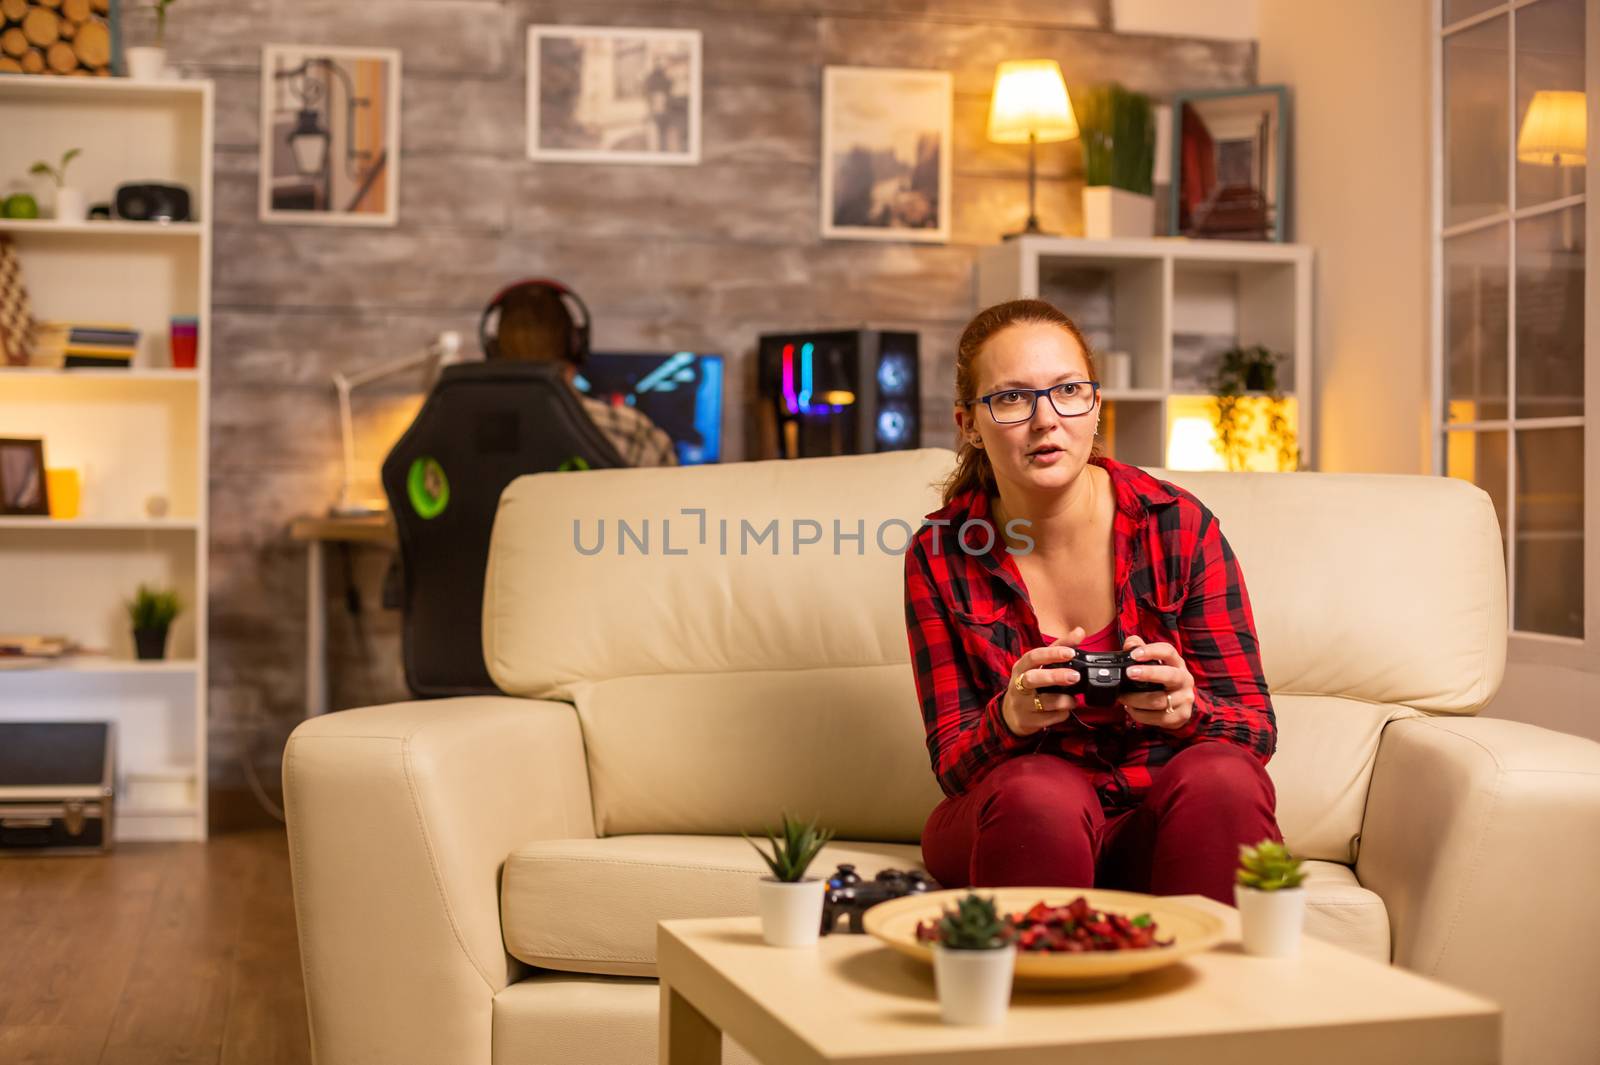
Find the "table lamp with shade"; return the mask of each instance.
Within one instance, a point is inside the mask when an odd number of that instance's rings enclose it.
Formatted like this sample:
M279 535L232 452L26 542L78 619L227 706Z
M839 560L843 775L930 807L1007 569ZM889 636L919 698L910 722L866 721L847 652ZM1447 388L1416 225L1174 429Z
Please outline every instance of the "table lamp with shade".
M1517 139L1517 157L1519 162L1556 167L1559 173L1561 200L1569 195L1570 170L1586 165L1586 94L1581 91L1540 90L1536 92L1524 116ZM1563 211L1563 235L1565 249L1572 249L1571 211Z
M1078 128L1059 64L1049 59L1006 60L997 67L988 125L988 140L997 143L1027 143L1029 147L1029 215L1023 231L1007 235L1042 234L1036 212L1036 145L1040 143L1068 140L1078 136Z

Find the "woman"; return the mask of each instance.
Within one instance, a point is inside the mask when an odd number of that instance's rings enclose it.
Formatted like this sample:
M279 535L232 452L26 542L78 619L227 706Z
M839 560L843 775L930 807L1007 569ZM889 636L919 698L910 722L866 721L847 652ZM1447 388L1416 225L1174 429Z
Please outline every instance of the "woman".
M930 515L907 552L905 609L932 767L946 795L925 826L922 843L926 868L944 886L1102 886L1164 894L1200 893L1230 904L1239 844L1282 839L1275 821L1275 790L1263 767L1275 749L1276 731L1242 573L1213 515L1192 494L1099 454L1095 444L1100 405L1091 352L1073 321L1045 301L1019 300L988 308L971 321L960 340L956 366L958 465L944 491L945 507ZM1162 690L1119 695L1111 708L1081 706L1073 696L1038 689L1077 682L1076 652L1130 650L1139 661L1129 672Z

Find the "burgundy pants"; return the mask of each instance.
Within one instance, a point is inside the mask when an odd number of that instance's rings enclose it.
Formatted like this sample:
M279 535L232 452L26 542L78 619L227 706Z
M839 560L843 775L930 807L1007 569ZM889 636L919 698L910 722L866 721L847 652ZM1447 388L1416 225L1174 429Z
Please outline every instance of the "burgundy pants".
M1275 789L1263 766L1244 750L1226 742L1202 742L1188 746L1155 772L1154 783L1139 806L1106 817L1087 771L1052 754L1020 754L996 766L962 795L947 798L932 812L921 836L924 863L931 876L946 888L970 886L1101 887L1162 895L1201 894L1231 905L1239 845L1282 839L1275 820Z

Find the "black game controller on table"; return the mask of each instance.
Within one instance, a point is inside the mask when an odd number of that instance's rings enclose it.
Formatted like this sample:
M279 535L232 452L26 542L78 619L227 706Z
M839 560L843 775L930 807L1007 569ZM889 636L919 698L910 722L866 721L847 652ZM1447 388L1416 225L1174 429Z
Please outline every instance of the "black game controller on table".
M1084 705L1096 707L1108 707L1114 704L1118 694L1165 691L1164 685L1158 683L1131 679L1125 674L1128 667L1145 663L1131 657L1128 651L1113 652L1079 652L1070 660L1040 668L1077 670L1080 678L1076 684L1041 687L1035 690L1041 693L1074 695Z
M848 915L847 930L852 933L864 934L862 919L866 910L880 903L915 893L922 893L937 889L938 885L924 873L916 871L881 870L872 881L864 881L851 864L840 864L828 880L823 909L821 933L826 936L835 930L839 916Z

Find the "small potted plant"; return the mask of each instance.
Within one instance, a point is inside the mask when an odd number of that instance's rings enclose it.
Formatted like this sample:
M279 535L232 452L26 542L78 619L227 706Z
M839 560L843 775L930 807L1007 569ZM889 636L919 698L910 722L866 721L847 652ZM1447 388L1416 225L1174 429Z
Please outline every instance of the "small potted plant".
M937 927L937 940L932 946L936 984L943 1021L951 1025L990 1026L1002 1023L1011 996L1016 954L1013 925L999 914L994 900L969 892L953 910L946 910Z
M49 177L56 186L54 211L56 220L62 222L82 222L86 215L85 197L82 191L65 185L68 165L81 153L81 149L73 148L64 153L57 167L43 161L36 162L29 171L32 175Z
M159 660L165 657L165 647L171 623L183 609L183 602L175 591L155 589L141 583L134 598L126 604L132 626L137 658L141 660Z
M1112 83L1076 95L1075 106L1083 149L1085 177L1082 200L1085 238L1151 237L1154 231L1153 170L1156 144L1154 112L1150 98Z
M819 940L827 880L805 876L807 869L832 835L831 830L819 830L814 822L803 822L784 813L782 817L782 837L768 830L767 835L772 847L770 855L749 836L745 836L771 870L773 876L762 878L758 886L758 902L764 940L771 945L789 947L812 946Z
M165 33L167 8L177 0L155 0L144 6L152 12L155 20L155 46L136 46L125 49L128 75L131 79L143 81L156 81L164 79L166 75Z
M1297 956L1304 923L1305 904L1304 875L1301 860L1293 857L1282 843L1265 839L1253 847L1241 846L1235 889L1236 904L1241 916L1243 947L1247 953L1260 956L1284 958Z
M1280 389L1277 365L1286 357L1261 345L1248 347L1234 347L1222 353L1211 379L1212 394L1216 401L1215 429L1217 451L1229 470L1237 472L1251 466L1252 453L1265 452L1273 455L1278 471L1293 471L1300 465L1297 435L1289 420L1288 402Z

